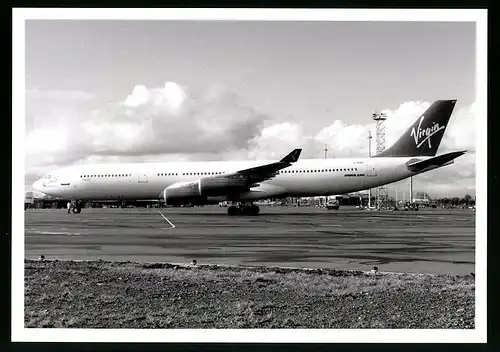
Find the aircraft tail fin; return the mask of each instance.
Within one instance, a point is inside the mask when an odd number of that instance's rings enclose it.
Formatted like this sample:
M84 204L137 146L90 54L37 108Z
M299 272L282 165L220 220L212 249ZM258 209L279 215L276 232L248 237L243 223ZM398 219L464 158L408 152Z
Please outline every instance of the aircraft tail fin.
M281 162L286 163L293 163L297 161L298 160L301 153L302 149L298 148L296 149L295 149L283 158L279 161Z
M374 157L388 157L435 156L456 103L456 100L439 100L434 102L392 146L381 153Z

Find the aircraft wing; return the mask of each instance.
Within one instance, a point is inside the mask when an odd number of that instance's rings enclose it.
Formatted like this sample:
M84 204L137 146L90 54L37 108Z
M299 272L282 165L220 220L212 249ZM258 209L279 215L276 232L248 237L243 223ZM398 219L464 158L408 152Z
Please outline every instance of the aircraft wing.
M279 161L272 163L246 169L240 170L236 172L229 174L225 174L218 177L242 179L242 180L246 179L246 181L250 184L270 179L276 176L278 171L288 167L298 160L302 149L295 149Z

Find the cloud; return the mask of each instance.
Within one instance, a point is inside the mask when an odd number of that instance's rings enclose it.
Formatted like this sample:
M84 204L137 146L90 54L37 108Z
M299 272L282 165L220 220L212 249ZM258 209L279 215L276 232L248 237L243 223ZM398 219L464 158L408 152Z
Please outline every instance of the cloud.
M210 89L206 92L195 93L173 82L168 82L161 88L149 89L141 85L134 87L133 91L123 101L90 111L76 104L77 100L88 96L83 92L66 94L67 100L63 99L59 93L53 91L42 93L35 91L27 91L28 107L27 152L31 155L43 156L50 154L59 160L67 160L77 158L87 154L102 155L118 155L122 156L152 154L191 153L202 150L216 153L217 151L245 147L266 117L249 107L240 104L238 97L220 89ZM54 158L48 158L47 161L52 162Z
M372 155L376 153L375 132L375 123L353 124L340 120L315 128L308 120L302 123L277 121L256 111L241 98L223 86L213 86L200 90L192 90L175 82L167 82L161 87L152 88L137 84L123 100L104 105L98 105L98 99L90 93L79 91L41 91L34 89L26 91L27 110L26 123L26 182L30 183L37 177L53 168L76 163L211 160L272 159L281 158L296 147L303 148L302 158L324 158L325 144L330 158L368 156L368 130L372 133ZM473 188L475 183L475 104L457 109L450 121L438 152L467 149L471 151L457 160L455 165L418 176L414 181L435 185L437 190L444 189L455 182ZM431 103L417 101L403 103L395 109L383 110L387 117L385 123L387 148L396 141L401 135Z

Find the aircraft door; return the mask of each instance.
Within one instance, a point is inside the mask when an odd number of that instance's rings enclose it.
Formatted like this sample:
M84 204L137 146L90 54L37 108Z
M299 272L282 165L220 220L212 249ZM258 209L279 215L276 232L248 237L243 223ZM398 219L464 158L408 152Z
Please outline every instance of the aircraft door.
M376 170L374 166L370 164L366 164L365 167L366 167L365 174L366 172L366 176L370 177L377 176L377 174Z
M140 172L142 173L139 173L138 178L138 183L147 183L148 181L148 174L144 172Z

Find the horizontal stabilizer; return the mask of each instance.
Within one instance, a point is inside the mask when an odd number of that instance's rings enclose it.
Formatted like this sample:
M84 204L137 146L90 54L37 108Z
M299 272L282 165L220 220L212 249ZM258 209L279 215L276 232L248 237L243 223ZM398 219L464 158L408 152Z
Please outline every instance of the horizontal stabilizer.
M293 163L297 161L298 160L301 153L302 149L295 149L287 155L282 159L281 158L280 162L287 163Z
M429 159L417 161L410 161L407 165L408 170L415 172L420 172L425 170L431 168L431 169L447 165L447 164L452 163L454 159L466 153L466 151L461 151L455 152L448 153L434 157Z

